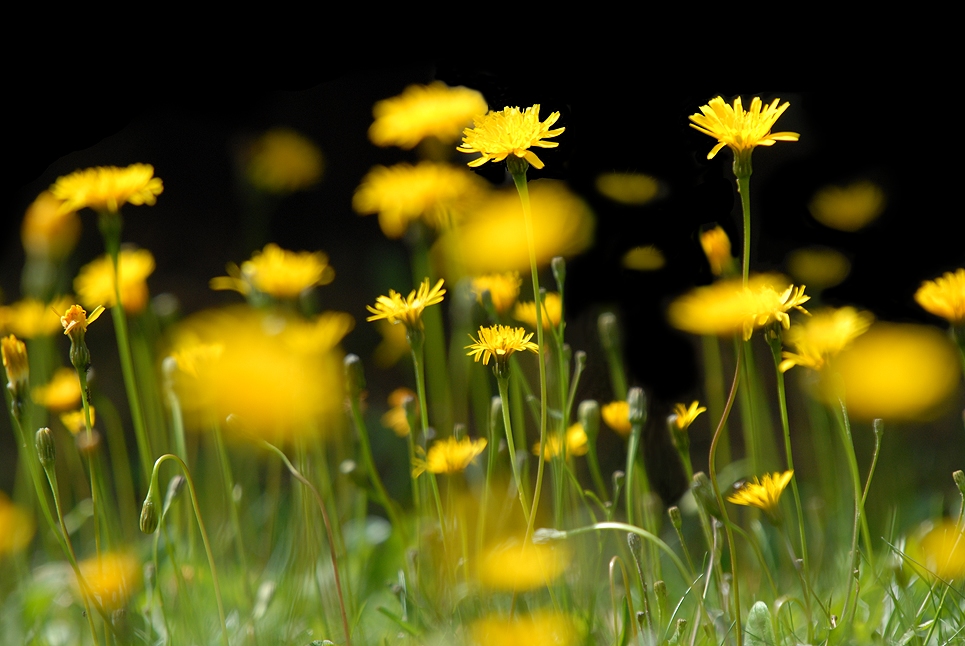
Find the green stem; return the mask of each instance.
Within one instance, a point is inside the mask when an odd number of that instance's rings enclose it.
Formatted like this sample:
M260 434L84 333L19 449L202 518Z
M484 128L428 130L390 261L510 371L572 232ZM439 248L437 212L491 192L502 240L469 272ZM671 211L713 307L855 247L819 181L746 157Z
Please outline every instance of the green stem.
M864 512L860 475L855 452L848 413L844 399L839 398L839 424L843 436L841 441L845 446L845 454L847 458L854 492L854 511L851 546L851 556L847 576L847 592L845 606L841 616L847 617L847 610L850 606L856 580L854 574L858 564L859 554L857 546L859 534L863 535L864 548L870 560L872 553L869 530Z
M85 451L91 480L90 485L92 507L94 519L95 549L98 556L101 552L101 537L100 533L102 521L106 524L102 518L103 510L99 506L101 492L100 483L101 476L99 468L100 462L91 457L94 450L93 443L93 428L89 398L89 394L86 370L76 369L80 387L82 406L84 412L86 431L86 437L88 444L87 450Z
M677 569L684 581L690 581L686 567L677 554L662 540L654 534L638 526L617 522L599 522L588 526L565 531L555 530L550 530L550 537L555 538L561 538L566 539L586 533L604 530L614 530L636 534L654 545L661 551L665 553Z
M515 444L513 437L509 408L508 386L509 382L508 377L501 377L497 376L497 380L500 396L503 419L512 471L524 517L530 528L533 510L526 500L524 484L521 479L517 464ZM524 543L529 543L529 533ZM542 460L540 460L540 473L542 469ZM542 450L542 443L540 449Z
M250 572L243 543L242 529L237 506L234 496L234 490L235 484L228 455L225 446L222 431L219 424L214 424L215 441L220 462L227 505L229 509L229 515L235 540L234 540L238 562L241 566L245 591L250 603L254 603L255 599L252 593L249 577Z
M748 158L746 166L746 171L737 175L737 164L735 160L735 173L737 176L737 187L741 200L743 222L742 276L742 281L744 286L748 284L751 242L751 225L750 202L749 191L751 170L750 165L750 159Z

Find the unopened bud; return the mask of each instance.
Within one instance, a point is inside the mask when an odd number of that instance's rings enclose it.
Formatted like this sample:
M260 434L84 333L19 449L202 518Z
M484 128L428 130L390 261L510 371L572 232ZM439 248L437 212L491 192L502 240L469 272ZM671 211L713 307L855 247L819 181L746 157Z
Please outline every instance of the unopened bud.
M965 495L965 473L961 470L956 470L952 475L954 481L959 490L964 497Z
M56 449L52 434L49 428L43 427L38 430L35 437L35 442L38 458L44 469L54 466Z
M355 354L348 354L344 360L346 380L349 394L352 399L357 399L365 388L365 380L363 368L360 357Z
M582 426L587 436L588 440L592 443L598 435L601 417L600 406L596 400L583 400L578 407L578 419Z
M646 419L646 397L643 390L639 387L631 388L628 394L629 420L632 425L640 425L644 423Z
M711 482L705 473L701 472L694 473L691 488L694 496L698 503L705 512L716 518L721 518L721 514Z
M604 349L609 352L620 350L620 337L616 315L610 312L607 312L600 315L598 319L598 327L601 343Z
M666 584L662 579L654 582L653 587L654 593L656 598L659 616L660 617L666 616L668 605L668 593Z
M682 520L681 513L679 507L675 506L671 506L668 510L668 514L671 522L675 529L679 531L682 526Z
M551 267L554 278L556 282L558 291L563 292L566 275L566 267L565 258L557 256L552 258L551 263Z
M143 502L139 522L140 530L146 534L153 534L156 530L159 523L159 519L156 506L153 500L153 496L149 495Z

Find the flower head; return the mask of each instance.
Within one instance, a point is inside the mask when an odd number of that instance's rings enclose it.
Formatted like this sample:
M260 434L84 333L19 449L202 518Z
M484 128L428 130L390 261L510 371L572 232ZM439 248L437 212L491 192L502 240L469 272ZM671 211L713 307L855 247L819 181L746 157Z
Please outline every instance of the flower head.
M799 133L787 132L771 133L771 129L776 121L789 106L788 101L779 106L780 100L776 98L769 106L764 106L759 97L754 97L748 110L743 109L739 95L734 101L733 106L729 105L720 97L713 98L707 105L700 107L701 114L690 115L691 127L718 140L718 142L708 154L706 158L711 159L725 146L731 147L735 157L735 164L749 164L751 153L756 146L770 146L779 141L798 141Z
M662 251L656 245L646 245L636 246L628 250L621 258L621 266L626 269L644 272L659 270L664 267L666 263L666 259Z
M416 458L413 462L413 476L417 477L426 471L436 474L454 474L465 470L468 466L485 448L488 440L482 438L475 440L465 437L458 441L454 436L445 439L434 442L427 454L425 460Z
M61 211L62 201L53 196L49 191L43 191L27 209L21 227L21 237L24 248L28 256L56 260L61 260L68 256L75 246L79 238L81 230L81 223L76 211Z
M794 348L795 352L783 351L784 360L780 364L780 370L784 372L797 365L817 370L822 369L830 359L852 344L852 341L866 332L873 322L873 315L869 312L859 311L851 307L845 307L838 309L828 309L818 312L811 318L801 324L791 327L784 335L784 342Z
M71 434L76 436L86 430L86 414L82 408L77 410L60 413L60 419L63 424ZM94 406L89 406L92 427L96 422L96 415Z
M643 205L655 198L658 194L660 187L659 181L651 176L639 173L627 172L607 172L596 177L595 184L597 191L615 202L628 205Z
M508 359L516 352L527 351L538 353L539 349L538 345L530 340L535 333L526 333L525 328L500 325L496 325L489 327L480 327L477 339L470 336L473 343L465 348L469 350L468 356L473 356L475 363L482 359L483 365L488 365L491 358L495 358L494 369L500 372L507 366Z
M400 437L407 437L411 431L405 406L406 402L410 400L418 407L416 393L408 388L402 387L394 390L388 397L388 402L391 407L381 418L382 425L391 429L394 433Z
M64 335L69 335L73 340L77 334L82 339L87 329L88 325L96 320L106 309L102 306L97 306L88 318L86 311L79 305L76 304L69 307L64 316L61 317L61 324L64 330Z
M705 231L700 234L700 239L701 245L710 265L711 273L715 276L721 276L725 271L732 264L733 260L731 253L731 244L729 238L723 228L718 225L713 228Z
M488 113L474 118L474 127L464 129L462 145L456 149L464 153L480 153L480 157L468 163L469 167L479 167L488 161L501 162L511 154L525 160L538 169L543 169L544 163L530 149L531 147L554 148L558 146L558 142L549 142L544 139L557 136L563 132L566 128L549 129L560 117L560 112L554 112L542 123L539 119L540 104L537 104L522 111L517 107L506 107L501 111Z
M601 408L601 414L605 423L613 430L623 437L628 437L632 429L629 417L629 405L627 401L619 400L605 405Z
M463 87L451 88L438 81L427 85L409 85L401 95L377 102L372 110L375 119L368 132L370 140L377 146L397 146L410 150L427 137L435 137L446 144L457 140L464 127L477 115L485 113L488 107L480 92Z
M678 402L674 407L673 422L677 429L682 431L687 429L699 415L707 410L706 407L699 407L699 402L695 400L688 406Z
M931 313L946 319L953 325L960 326L965 324L965 268L961 268L953 272L947 272L942 276L930 281L924 281L915 294L915 299L922 308Z
M500 314L505 313L517 299L522 282L518 271L509 271L511 272L488 274L472 278L471 288L477 299L481 304L484 291L489 292L495 311Z
M32 514L19 506L12 503L4 492L0 491L0 557L21 551L29 544L35 533L35 525Z
M850 262L846 256L840 252L830 248L818 246L814 246L794 250L788 256L786 262L789 273L799 282L805 283L813 288L824 289L840 284L849 274L851 267Z
M0 339L0 356L2 356L2 363L6 372L8 383L8 388L15 398L26 391L29 383L29 363L25 343L12 334Z
M141 584L141 565L136 557L128 553L114 552L91 558L79 563L80 572L90 593L97 599L100 605L108 609L118 609L124 607L131 596Z
M781 520L779 505L781 495L793 476L793 469L782 473L764 474L760 480L756 477L751 481L744 482L734 493L727 497L727 501L740 505L757 507L763 511L774 524L780 524Z
M83 208L90 208L99 212L117 213L126 202L135 205L155 205L157 196L163 191L163 184L160 178L154 177L154 167L147 164L135 164L124 168L114 167L96 167L77 171L69 175L60 177L50 188L51 193L63 202L60 208L62 212L77 211Z
M425 278L417 290L412 290L406 299L390 288L388 296L378 296L375 306L366 306L373 315L368 317L367 321L385 319L394 324L402 322L410 329L422 329L423 325L421 317L423 310L427 307L442 302L446 290L442 288L444 280L440 279L430 290L429 278Z
M547 292L543 298L541 313L542 322L544 330L559 326L562 316L562 301L559 293L553 292ZM535 301L517 303L514 309L513 317L534 329L536 328L536 305Z
M554 646L574 646L580 641L575 621L567 615L550 611L539 610L527 615L516 614L512 617L494 615L475 620L470 627L471 642L472 646L488 646L496 644L511 646L552 644Z
M571 556L565 546L542 543L523 543L516 540L511 540L486 548L481 555L477 570L477 578L482 586L489 589L512 591L523 591L536 589L550 584L562 575L570 563Z
M381 341L374 351L373 355L376 365L383 369L393 366L404 356L409 354L410 348L407 338L407 330L405 326L395 326L387 320L383 319L376 323L377 330L382 337Z
M276 244L270 243L261 251L256 251L249 260L243 262L240 268L232 263L227 266L228 276L213 278L209 284L213 290L232 290L257 299L267 296L279 299L295 299L304 291L318 285L327 285L334 280L334 270L328 263L328 258L323 252L294 252L282 249Z
M34 401L51 411L57 413L71 410L77 407L81 401L81 392L80 383L75 371L71 368L61 367L56 370L50 381L46 385L34 387L31 394Z
M70 297L65 295L48 304L36 299L25 299L16 302L9 306L0 307L0 330L16 334L20 338L32 339L44 336L50 336L62 330L59 312L65 311L74 300Z
M122 307L126 313L133 314L142 312L146 307L149 295L146 280L155 270L154 256L147 249L122 249L118 256L118 274L120 281L120 294ZM116 305L113 262L108 254L104 255L82 267L74 282L74 287L80 301L89 308L103 303L108 308Z
M257 188L269 193L286 194L309 188L319 182L324 169L324 159L320 150L313 142L296 131L286 128L273 128L265 133L254 142L248 152L247 165L245 169L248 180Z
M921 563L927 571L945 579L961 580L965 573L965 537L959 524L951 519L943 519L935 523L926 523L927 529L920 538L918 547Z
M808 205L809 211L816 220L827 227L841 231L852 232L860 230L878 218L884 211L886 204L885 194L879 186L865 179L843 187L835 186L828 186L819 190L812 198Z
M585 455L588 451L588 438L582 424L578 423L572 425L566 430L565 438L556 433L549 433L543 452L544 461L549 461L558 456L578 456ZM532 448L533 454L538 456L540 452L540 445L537 441Z

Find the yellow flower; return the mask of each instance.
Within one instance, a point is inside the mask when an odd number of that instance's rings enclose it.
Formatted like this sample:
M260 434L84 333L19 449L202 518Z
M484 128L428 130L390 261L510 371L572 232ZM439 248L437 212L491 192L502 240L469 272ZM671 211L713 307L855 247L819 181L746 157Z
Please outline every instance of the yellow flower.
M0 491L0 557L21 551L29 544L35 533L35 525L32 515L26 510L12 503L4 492Z
M782 521L779 505L781 495L793 476L793 469L782 473L764 474L760 480L756 477L751 481L744 482L736 491L727 497L727 501L740 505L757 507L763 511L774 524L778 524Z
M321 252L294 252L282 249L276 244L270 243L261 251L256 251L249 260L243 262L240 268L232 263L227 266L228 276L213 278L208 285L215 290L233 290L245 296L259 297L265 295L279 299L295 299L304 291L318 285L327 285L334 280L335 271L328 263L328 256Z
M324 169L324 159L320 150L313 142L296 131L286 128L273 128L266 132L254 142L248 152L246 175L251 184L257 188L269 193L286 194L309 188L320 180Z
M428 278L425 278L418 290L412 290L406 299L390 288L388 296L379 296L374 307L366 306L373 315L368 317L367 322L386 318L391 324L404 323L408 329L423 329L421 317L424 308L441 302L446 291L442 287L444 280L440 279L430 290Z
M395 326L387 320L381 320L376 323L377 330L383 339L375 349L373 357L377 366L384 368L391 367L404 356L410 354L410 348L407 338L407 330L405 326Z
M0 330L11 332L22 338L31 339L54 334L62 329L59 312L65 311L73 301L71 297L65 295L48 304L38 300L29 298L17 302L9 306L0 307Z
M25 343L12 334L0 339L0 356L7 375L9 389L15 394L24 392L29 383L29 363Z
M481 304L483 292L489 291L495 311L500 314L505 313L518 297L520 287L522 283L518 271L483 275L472 279L471 288L477 299Z
M689 406L679 403L675 404L674 409L674 423L677 428L682 431L688 429L698 415L706 411L706 407L699 407L699 402L695 399Z
M636 246L628 251L622 256L621 264L624 268L639 271L654 271L662 268L666 263L666 259L660 249L653 245Z
M598 192L616 202L629 205L642 205L652 200L659 192L660 184L656 179L645 174L629 172L607 172L596 177L595 185Z
M787 311L795 309L807 314L802 305L811 298L803 294L805 286L796 287L776 276L763 275L752 277L747 286L743 286L740 279L720 281L709 286L697 288L675 300L669 308L668 317L673 327L696 334L713 334L724 336L741 331L745 340L750 338L754 329L772 323L779 323L786 329L791 325Z
M491 192L478 206L467 214L462 224L442 236L436 246L437 252L444 254L448 265L462 267L470 275L505 272L510 270L529 271L530 264L521 202L514 188ZM573 257L592 245L594 225L593 215L586 203L559 181L543 179L529 182L537 262L539 266L547 265L554 256Z
M501 646L574 646L579 642L575 621L567 615L545 610L539 610L527 615L516 614L512 618L493 615L475 620L470 627L471 642L472 646L489 646L497 644Z
M375 120L368 130L370 140L377 146L398 146L405 149L411 149L424 139L431 136L445 143L455 142L464 128L474 116L485 113L488 107L480 92L463 87L451 88L437 81L427 85L409 85L401 95L377 102L372 110Z
M845 307L838 309L826 309L817 313L811 318L799 325L795 325L784 334L783 340L785 344L794 348L795 352L783 351L784 360L780 364L780 371L785 372L796 365L818 370L822 369L830 359L849 346L859 336L865 333L873 322L873 315L869 312L859 311L851 307Z
M870 181L859 181L844 187L828 186L818 191L808 204L808 208L814 218L820 223L837 230L849 232L857 231L871 223L883 213L886 205L886 198L881 188Z
M796 250L790 253L786 261L789 273L798 281L819 289L826 289L837 285L844 281L850 271L850 261L841 253L833 249L815 246Z
M735 163L746 164L750 159L751 153L756 146L770 146L779 141L798 141L799 133L787 132L771 133L771 129L776 121L789 106L788 101L779 106L780 99L776 99L769 105L765 107L759 97L753 97L749 110L745 111L742 106L741 98L738 96L731 107L720 97L713 98L707 105L700 107L701 114L690 115L691 127L718 140L718 142L708 154L706 158L711 159L725 146L731 147L735 157Z
M541 316L544 329L554 328L558 326L562 317L562 302L559 293L553 292L547 292L544 296L541 311ZM534 300L530 302L518 302L514 308L513 317L534 329L536 328L536 304Z
M61 211L62 201L53 196L49 191L43 191L27 209L21 227L21 237L24 248L28 256L44 258L52 260L62 260L70 254L79 239L81 228L80 218L75 211Z
M915 299L922 308L931 313L948 320L951 324L956 326L965 325L965 268L961 268L953 272L948 272L932 281L924 281L915 294Z
M434 229L446 229L459 219L468 208L484 194L487 185L475 175L463 168L447 164L424 161L415 166L403 163L390 167L376 166L364 177L353 198L353 209L363 215L378 213L380 228L388 238L399 238L404 234L411 222L421 219Z
M557 433L552 433L547 436L547 441L543 453L544 460L549 461L558 456L563 455L565 447L565 457L585 455L588 451L588 438L581 423L575 423L568 428L565 435L565 439L561 439ZM538 441L532 448L533 455L540 455Z
M501 111L488 113L474 118L474 127L464 129L462 145L456 149L464 153L480 153L480 157L468 163L469 167L479 167L488 161L501 162L511 154L525 160L538 169L543 169L544 163L530 149L531 147L554 148L558 146L558 142L549 142L544 139L557 136L563 132L566 128L549 129L560 117L560 112L554 112L542 123L539 119L540 104L535 105L520 112L520 107L506 107Z
M413 462L413 477L417 477L426 471L436 474L454 474L465 470L472 461L483 452L487 444L487 440L482 438L475 440L465 437L458 441L454 436L434 442L427 453L425 461L417 458Z
M936 523L926 523L929 528L921 537L918 546L922 566L929 572L934 574L943 579L960 581L965 574L965 538L958 523L950 519L944 519Z
M153 256L147 249L122 249L118 256L118 270L120 282L121 303L125 312L129 314L141 313L146 307L149 296L146 280L155 270L155 261ZM102 303L107 307L114 307L116 303L114 284L114 271L112 259L106 254L82 267L74 282L74 287L81 303L89 308Z
M84 560L78 564L88 590L98 601L100 605L109 610L122 609L136 590L140 587L142 567L138 559L130 553L114 552Z
M404 403L408 398L416 403L416 408L418 408L416 394L410 389L402 387L396 389L388 396L388 403L392 408L381 417L381 422L383 426L391 429L394 433L400 437L407 437L411 431L405 409Z
M81 401L81 392L79 379L75 371L70 368L62 367L57 369L48 384L34 388L31 394L34 401L51 411L57 413L71 410L77 407Z
M220 358L226 348L220 343L198 343L181 347L170 354L178 369L185 374L198 379L206 367Z
M495 325L490 327L479 327L478 339L469 336L474 343L464 348L470 350L467 356L473 356L475 363L482 359L483 365L488 365L491 358L495 358L495 367L504 366L508 360L515 352L530 351L538 354L539 346L530 340L535 333L526 333L525 328L500 325Z
M60 413L60 420L72 435L78 435L86 430L86 417L83 409L73 411ZM96 421L96 415L94 406L89 406L92 428Z
M106 309L102 306L97 306L88 318L86 311L79 305L76 304L69 307L64 316L61 317L61 324L64 330L64 335L70 335L72 339L78 334L82 337L90 323L94 322Z
M570 562L571 556L563 545L537 544L533 543L525 544L515 540L490 546L481 554L477 570L477 577L482 587L490 589L521 592L535 589L549 585L563 574Z
M628 437L632 429L629 417L629 406L627 401L615 401L605 405L601 409L601 414L604 421L609 427L623 437Z
M154 167L147 164L135 164L125 168L113 167L96 167L77 171L69 175L60 177L49 189L56 198L63 200L61 211L66 212L89 208L99 212L117 212L126 203L137 205L154 205L157 197L163 190L163 184L160 178L154 177Z
M720 276L729 268L732 263L732 259L731 244L729 238L723 228L718 225L713 228L705 231L700 234L700 239L701 245L709 263L711 271L714 276Z

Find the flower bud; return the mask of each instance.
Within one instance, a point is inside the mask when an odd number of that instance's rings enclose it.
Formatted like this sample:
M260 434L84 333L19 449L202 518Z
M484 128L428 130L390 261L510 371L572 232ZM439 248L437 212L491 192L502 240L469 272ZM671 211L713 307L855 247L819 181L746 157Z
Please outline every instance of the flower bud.
M694 474L691 486L693 494L698 503L705 512L716 518L721 518L719 506L710 481L706 474L702 472L698 472Z
M598 330L603 348L607 351L619 351L620 347L620 335L616 315L610 312L607 312L600 315L598 319Z
M344 358L345 373L348 390L350 396L353 400L358 398L365 387L365 378L362 363L358 355L354 354L349 354Z
M55 445L52 434L49 428L43 427L38 430L35 437L35 442L38 458L42 466L47 469L53 466L55 461Z
M7 387L11 394L15 404L19 403L27 392L29 383L29 363L25 343L12 334L0 340L0 354L2 354L2 362L6 371L8 382Z
M631 388L628 394L629 418L631 425L642 425L646 419L646 397L644 392L640 387Z
M672 524L677 531L680 531L682 524L682 520L681 513L679 507L675 506L671 506L668 510L668 515Z
M598 434L600 425L601 414L599 403L595 400L585 400L578 406L578 418L583 427L589 442L593 443Z
M153 534L157 529L159 522L159 518L157 513L156 506L153 500L153 496L149 495L143 502L139 521L140 530L146 534Z
M558 291L563 292L566 275L566 265L564 257L557 256L552 258L551 263L551 267L554 278L556 282Z
M954 481L959 490L964 497L965 495L965 473L961 470L956 470L952 475Z

